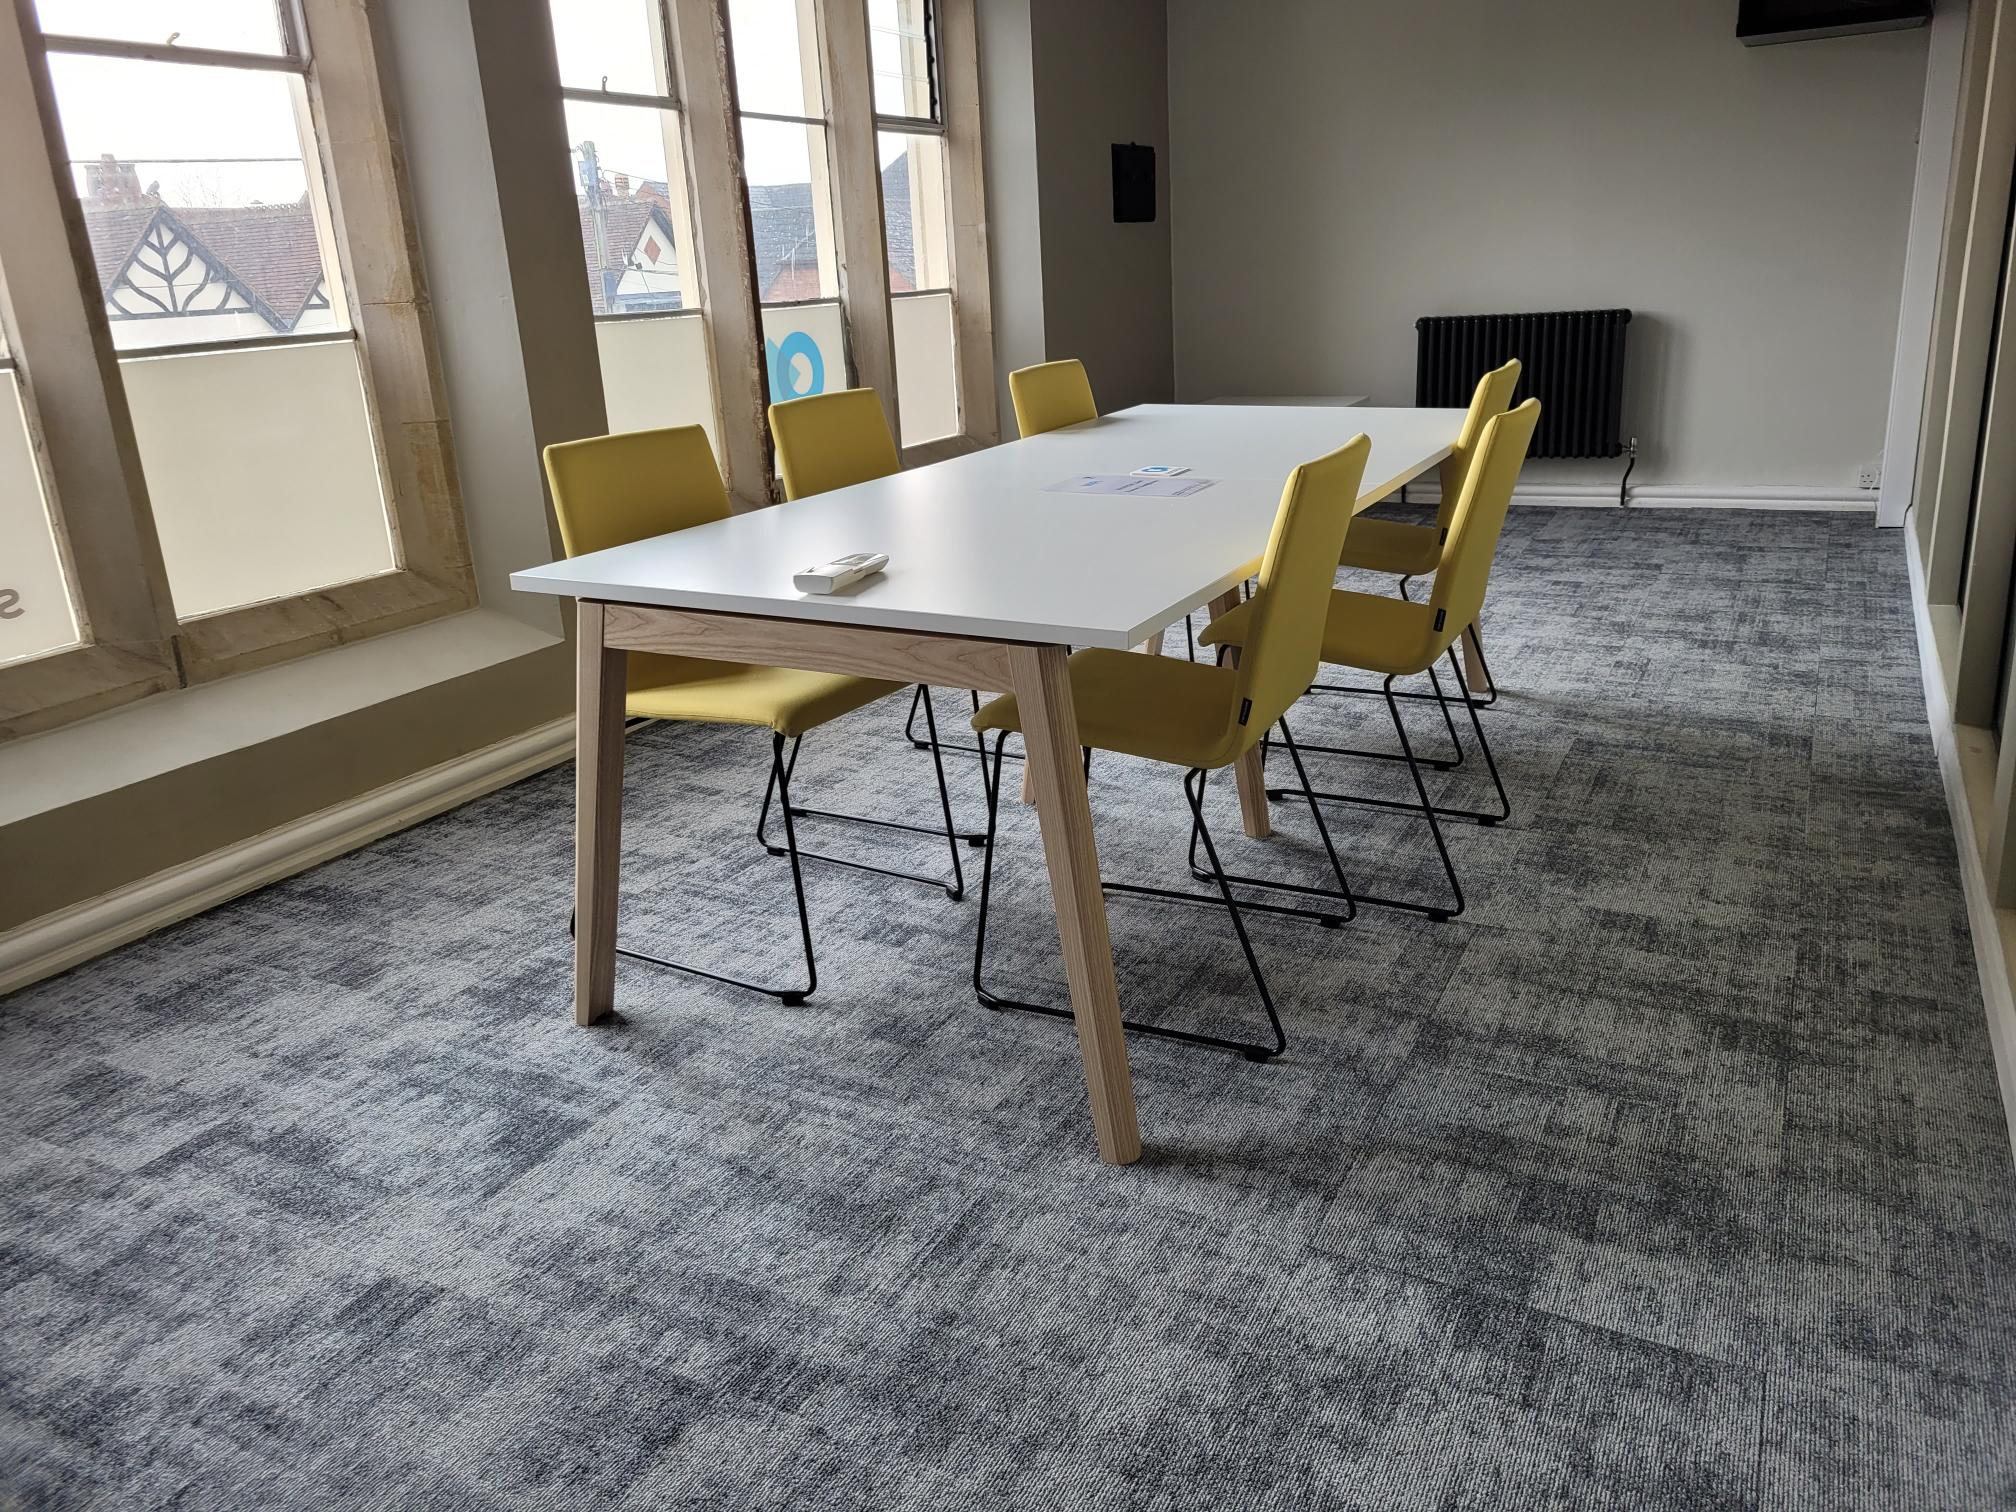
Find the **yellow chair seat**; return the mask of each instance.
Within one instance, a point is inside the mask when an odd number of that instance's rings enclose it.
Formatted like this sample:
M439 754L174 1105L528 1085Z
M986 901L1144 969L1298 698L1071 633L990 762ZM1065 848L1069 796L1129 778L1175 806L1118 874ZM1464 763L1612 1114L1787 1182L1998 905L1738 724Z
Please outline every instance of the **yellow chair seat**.
M1340 562L1342 566L1405 576L1418 576L1433 573L1440 560L1444 532L1439 528L1380 518L1372 515L1360 515L1348 529Z
M1333 589L1325 625L1321 655L1322 661L1380 673L1411 674L1424 670L1438 656L1447 637L1434 631L1434 611L1429 605L1383 596ZM1204 645L1242 645L1252 606L1251 600L1210 621L1198 638Z
M629 659L627 713L633 716L766 727L792 738L895 692L905 685L876 679L774 667L744 666L692 658L634 652Z
M1242 729L1227 719L1238 677L1234 669L1177 659L1095 648L1078 651L1070 658L1069 669L1080 743L1097 749L1190 767L1218 768L1228 764L1259 738L1258 727L1247 740ZM991 701L971 718L975 730L1022 731L1017 700L1011 693Z

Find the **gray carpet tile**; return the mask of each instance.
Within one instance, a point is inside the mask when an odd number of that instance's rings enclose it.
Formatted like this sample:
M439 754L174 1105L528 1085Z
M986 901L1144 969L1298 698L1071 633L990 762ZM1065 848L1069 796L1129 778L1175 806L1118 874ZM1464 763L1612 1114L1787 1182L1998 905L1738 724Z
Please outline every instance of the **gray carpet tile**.
M978 1010L968 983L975 902L859 872L808 867L822 989L799 1009L626 962L619 1020L584 1032L569 1017L570 771L547 773L16 995L0 1008L0 1503L27 1507L1946 1508L2016 1507L2016 1187L1917 668L1900 537L1845 516L1521 509L1512 516L1487 622L1505 699L1486 716L1516 807L1510 825L1450 832L1472 906L1450 925L1373 910L1335 933L1273 918L1252 925L1292 1037L1270 1066L1137 1038L1132 1050L1148 1156L1126 1171L1097 1163L1069 1026ZM654 727L631 737L622 932L749 975L796 970L786 870L751 838L768 742L754 731ZM1130 1009L1194 1028L1257 1033L1258 1010L1222 914L1115 897L1115 952ZM929 821L929 761L902 743L899 701L863 710L806 743L800 801ZM1091 788L1108 875L1183 886L1186 821L1176 773L1102 757ZM1007 805L989 972L1021 996L1064 996L1034 821ZM1418 821L1355 809L1333 819L1360 886L1416 894L1440 885ZM1306 810L1280 804L1273 842L1245 842L1223 777L1208 805L1233 867L1318 881L1323 857ZM1388 741L1377 699L1324 697L1296 716L1305 740ZM804 841L938 868L942 849L807 820ZM1395 793L1398 769L1315 760L1321 780ZM976 762L951 767L961 818L981 818ZM1417 737L1444 741L1430 706L1413 706ZM1476 793L1475 756L1446 783Z

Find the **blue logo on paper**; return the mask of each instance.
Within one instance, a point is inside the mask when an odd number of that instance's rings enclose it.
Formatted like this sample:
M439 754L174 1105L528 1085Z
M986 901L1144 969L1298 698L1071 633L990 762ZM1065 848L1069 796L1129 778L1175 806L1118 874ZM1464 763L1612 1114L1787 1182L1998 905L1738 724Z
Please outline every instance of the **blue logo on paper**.
M780 342L766 342L772 403L823 394L825 377L823 358L816 342L808 333L801 330L791 332ZM804 360L802 386L799 360L802 356Z

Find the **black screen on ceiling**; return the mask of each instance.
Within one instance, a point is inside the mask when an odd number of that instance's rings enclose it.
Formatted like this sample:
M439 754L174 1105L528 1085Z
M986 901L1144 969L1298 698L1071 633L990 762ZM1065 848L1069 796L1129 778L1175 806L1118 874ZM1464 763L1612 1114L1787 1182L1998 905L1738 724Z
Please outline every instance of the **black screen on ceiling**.
M1924 23L1931 16L1933 0L1739 0L1738 37L1744 40L1769 40L1782 35L1821 35L1912 26Z

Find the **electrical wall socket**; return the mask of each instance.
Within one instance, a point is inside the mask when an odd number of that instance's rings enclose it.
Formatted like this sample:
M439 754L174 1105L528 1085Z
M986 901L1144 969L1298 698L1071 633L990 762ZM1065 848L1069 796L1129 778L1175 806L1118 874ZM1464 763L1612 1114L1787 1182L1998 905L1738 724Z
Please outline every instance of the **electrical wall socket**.
M1858 480L1859 488L1865 490L1880 489L1882 480L1883 458L1880 452L1875 459L1862 465L1859 471Z

